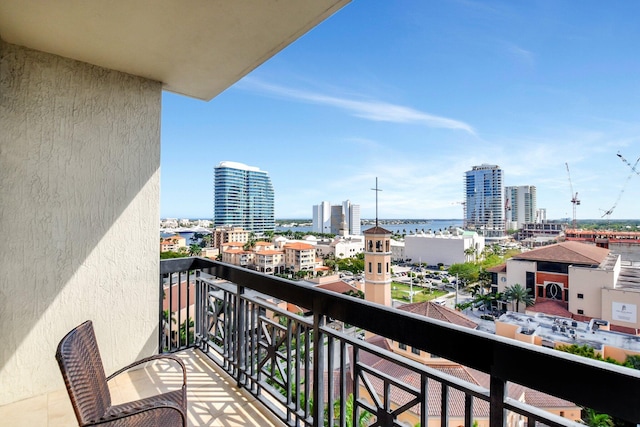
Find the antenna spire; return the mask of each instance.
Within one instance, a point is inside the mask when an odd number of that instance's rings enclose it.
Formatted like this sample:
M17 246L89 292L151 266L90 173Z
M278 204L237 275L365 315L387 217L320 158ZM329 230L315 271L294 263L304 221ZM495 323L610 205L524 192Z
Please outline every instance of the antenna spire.
M376 229L378 226L378 192L382 191L382 190L378 188L378 179L376 176L376 187L371 189L372 190L376 192L376 214L375 223Z

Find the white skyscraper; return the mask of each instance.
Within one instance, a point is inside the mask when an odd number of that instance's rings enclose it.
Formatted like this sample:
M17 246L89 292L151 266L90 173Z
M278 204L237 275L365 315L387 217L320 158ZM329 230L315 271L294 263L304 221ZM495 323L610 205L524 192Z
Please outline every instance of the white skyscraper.
M326 233L330 232L331 222L331 207L330 202L326 201L322 201L320 205L314 205L312 211L312 231L320 233Z
M314 205L312 209L312 216L313 222L312 227L312 231L322 233L340 234L339 233L344 221L347 227L348 234L353 235L357 235L361 234L360 205L353 205L348 199L340 205L332 205L327 200L318 205Z
M511 186L505 187L505 210L507 222L509 223L508 228L516 229L520 229L524 223L532 223L536 222L537 201L536 196L536 186L524 185L526 186Z

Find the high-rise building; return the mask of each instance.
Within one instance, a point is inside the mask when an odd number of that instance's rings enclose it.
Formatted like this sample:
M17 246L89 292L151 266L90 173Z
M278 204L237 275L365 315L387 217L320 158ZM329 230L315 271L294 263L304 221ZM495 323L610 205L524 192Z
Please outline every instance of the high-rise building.
M503 170L498 166L483 164L479 166L473 166L472 170L465 172L465 211L464 224L465 228L476 230L486 237L503 237L505 229L504 214Z
M509 186L505 187L505 210L507 225L507 229L520 229L526 223L532 223L536 222L537 205L536 192L536 186L524 185L526 186Z
M312 231L320 233L329 233L331 228L331 206L329 201L322 201L321 204L313 206L312 215Z
M214 227L230 226L241 227L248 231L259 233L275 230L274 203L274 193L272 184L267 172L262 171L258 168L235 162L224 161L215 167L214 200Z
M360 205L350 204L348 210L349 214L347 219L347 223L349 228L349 235L361 235L361 222L360 209Z
M322 233L326 233L339 234L346 223L346 230L349 235L361 235L360 205L351 204L350 200L346 200L340 205L330 205L330 202L324 201L318 205L314 205L312 209L312 216L313 220L312 227L312 231Z

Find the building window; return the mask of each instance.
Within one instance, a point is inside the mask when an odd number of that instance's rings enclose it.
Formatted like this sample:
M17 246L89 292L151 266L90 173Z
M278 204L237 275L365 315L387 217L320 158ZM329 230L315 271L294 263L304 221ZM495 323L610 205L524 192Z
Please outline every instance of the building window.
M538 289L538 295L537 295L538 297L543 298L544 296L544 288L543 286L539 286Z
M379 263L377 265L377 270L378 274L381 274L382 272L382 265L383 264Z
M560 411L559 414L561 417L564 417L564 411Z
M579 315L583 315L584 313L585 312L581 309L578 309L577 312Z
M578 293L577 296L578 299L584 299L584 295L582 293Z
M406 344L400 343L398 345L401 350L406 350L407 348Z
M389 273L389 263L386 263L386 272Z
M369 273L372 273L372 264L370 261L368 264L368 269Z
M414 347L412 347L411 350L412 353L418 355L420 355L420 350Z

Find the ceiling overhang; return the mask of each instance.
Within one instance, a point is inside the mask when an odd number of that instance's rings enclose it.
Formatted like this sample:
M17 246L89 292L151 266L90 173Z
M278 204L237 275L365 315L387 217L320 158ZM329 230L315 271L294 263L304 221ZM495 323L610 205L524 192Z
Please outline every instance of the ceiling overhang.
M349 0L104 0L97 1L77 0L0 0L0 37L6 42L162 82L166 90L205 100L213 98L345 5Z

